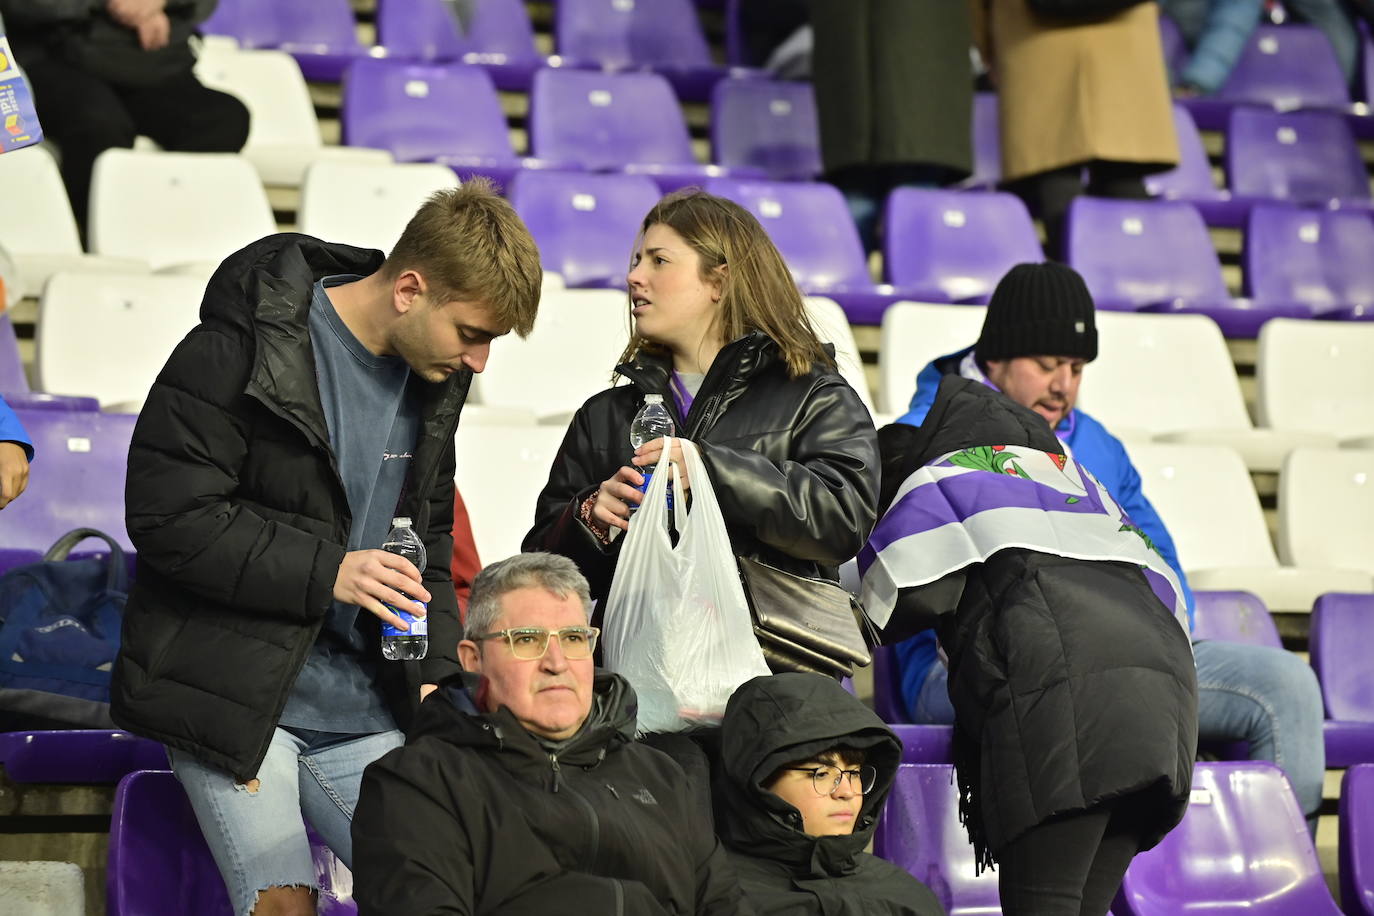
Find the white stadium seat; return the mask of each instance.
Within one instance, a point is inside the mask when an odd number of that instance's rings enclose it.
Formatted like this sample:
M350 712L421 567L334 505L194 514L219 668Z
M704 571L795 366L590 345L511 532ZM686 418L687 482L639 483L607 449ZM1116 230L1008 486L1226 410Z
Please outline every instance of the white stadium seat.
M1285 563L1308 566L1324 566L1359 569L1374 576L1374 452L1364 451L1300 448L1290 454L1284 465L1279 484L1279 556Z
M822 341L833 344L840 374L846 379L859 395L871 415L875 415L875 407L870 392L862 361L849 321L842 308L830 298L807 296L805 302L811 321Z
M536 500L548 478L550 467L566 432L563 426L491 425L478 430L464 429L461 422L456 438L456 485L467 508L479 557L484 565L519 553L521 540L533 525ZM463 421L468 418L465 407Z
M234 95L244 103L250 114L250 133L242 153L259 172L263 183L272 186L299 187L310 164L323 158L364 162L390 162L391 154L382 150L324 145L309 89L294 58L282 51L217 49L202 55L195 66L196 75L206 86Z
M1257 412L1261 422L1279 429L1300 428L1317 429L1354 445L1374 446L1374 324L1358 322L1275 320L1264 323L1258 338L1257 389Z
M1129 444L1128 451L1141 476L1143 492L1158 511L1173 540L1191 587L1196 590L1242 590L1254 593L1273 611L1308 612L1317 596L1329 591L1370 592L1374 577L1356 569L1280 565L1266 527L1262 511L1247 470L1238 453L1227 447L1162 444Z
M900 415L905 413L915 388L917 375L931 360L958 351L974 344L979 336L986 307L967 305L938 305L898 302L889 307L882 316L879 358L880 379L878 409L886 414Z
M144 259L91 255L83 253L76 221L56 162L43 144L9 152L0 157L0 193L12 218L0 222L0 245L12 257L19 274L21 296L37 297L50 275L58 271L91 270L110 272L148 272L149 266Z
M146 259L156 269L208 262L214 264L249 243L276 232L278 227L256 172L246 159L232 154L142 152L111 148L100 155L94 168L89 233L92 250L102 254Z
M51 278L41 300L36 339L35 373L39 390L53 394L94 396L105 407L136 411L177 343L196 325L205 283L199 277L135 274L58 273Z
M326 240L389 252L420 205L435 191L457 187L458 181L454 172L445 166L425 163L355 162L325 160L313 163L306 172L298 220L299 231Z

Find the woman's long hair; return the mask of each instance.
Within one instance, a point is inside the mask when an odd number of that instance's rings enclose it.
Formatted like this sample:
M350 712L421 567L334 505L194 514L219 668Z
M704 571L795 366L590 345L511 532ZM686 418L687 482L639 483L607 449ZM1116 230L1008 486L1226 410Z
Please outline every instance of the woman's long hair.
M833 369L835 364L814 329L800 293L782 257L756 218L737 203L694 188L672 193L658 202L647 214L639 231L640 240L651 226L660 224L675 230L700 257L703 282L721 281L721 294L713 327L719 330L722 342L728 343L755 330L764 333L778 345L790 376L800 377L818 363ZM619 362L630 362L641 350L662 354L665 349L633 332Z

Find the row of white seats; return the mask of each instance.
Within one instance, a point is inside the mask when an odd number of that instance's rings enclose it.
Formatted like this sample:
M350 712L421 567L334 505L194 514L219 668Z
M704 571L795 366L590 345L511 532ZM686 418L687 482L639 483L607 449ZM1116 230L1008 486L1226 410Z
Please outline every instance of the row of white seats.
M1238 450L1250 470L1278 472L1286 455L1298 446L1374 446L1374 324L1273 319L1262 327L1257 351L1257 425L1251 421L1229 351L1217 325L1205 316L1139 314L1101 311L1097 315L1099 357L1085 369L1078 404L1124 440L1152 439L1165 442L1224 445ZM971 345L978 337L986 308L982 307L898 303L887 310L881 324L878 409L893 413L902 413L914 389L916 375L928 361Z

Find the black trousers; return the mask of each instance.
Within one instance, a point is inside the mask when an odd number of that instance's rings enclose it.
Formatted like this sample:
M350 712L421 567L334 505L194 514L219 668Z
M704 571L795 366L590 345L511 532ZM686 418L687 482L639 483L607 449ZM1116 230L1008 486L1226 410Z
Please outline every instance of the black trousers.
M1144 821L1141 800L1134 796L1102 804L1086 811L1049 820L1034 827L997 852L999 891L1004 916L1102 916L1108 912L1128 866L1140 847Z
M1058 260L1065 259L1065 227L1067 212L1075 197L1085 193L1091 196L1124 199L1144 199L1149 197L1143 178L1153 167L1135 163L1098 160L1051 170L1011 182L1006 187L1023 199L1031 213L1041 219L1045 226L1047 241L1045 248L1047 257Z
M45 135L57 143L61 151L61 171L77 221L85 234L93 163L100 153L112 147L131 148L137 135L147 136L169 151L208 152L238 152L248 138L249 114L243 103L233 96L204 87L189 69L153 85L137 87L117 86L52 56L29 54L20 59L31 84L38 116Z

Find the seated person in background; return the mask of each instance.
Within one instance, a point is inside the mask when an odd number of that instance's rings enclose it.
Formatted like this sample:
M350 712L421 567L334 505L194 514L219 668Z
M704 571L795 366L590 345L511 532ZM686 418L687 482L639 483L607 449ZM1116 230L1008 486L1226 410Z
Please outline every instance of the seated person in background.
M111 147L131 148L136 136L145 134L167 150L198 152L238 152L249 137L249 112L236 97L204 87L192 71L196 59L187 40L214 10L216 0L0 0L14 54L30 81L37 113L47 137L60 145L62 172L75 217L85 231L92 167L98 154Z
M759 914L866 916L873 914L942 916L946 911L929 888L895 865L864 852L895 779L902 746L890 728L832 678L812 674L784 673L747 681L729 700L722 727L722 769L714 784L718 829L747 898Z
M544 553L525 553L485 567L473 582L465 638L457 648L465 673L446 680L423 704L405 745L368 767L353 822L355 896L361 914L489 913L494 914L592 913L661 914L752 913L709 823L709 812L691 804L684 773L669 757L634 741L636 698L629 684L618 675L594 671L592 657L598 631L588 625L589 585L569 559Z
M29 464L33 456L33 448L31 440L15 413L4 400L0 397L0 510L23 494L26 487L29 473Z
M1140 478L1122 444L1094 418L1075 407L1084 365L1098 356L1093 301L1079 274L1060 263L1017 264L999 283L988 306L983 327L976 345L932 361L919 374L909 411L897 421L920 426L931 406L942 376L954 373L982 382L1041 415L1073 454L1105 487L1175 571L1184 590L1191 624L1195 605L1169 532L1142 491ZM1286 650L1204 640L1193 644L1198 683L1199 735L1203 741L1247 741L1251 759L1272 760L1284 769L1313 830L1320 803L1325 764L1322 732L1323 706L1315 675L1305 661ZM938 660L936 633L928 631L897 645L903 698L913 722L950 724L955 716L947 691L947 670Z

